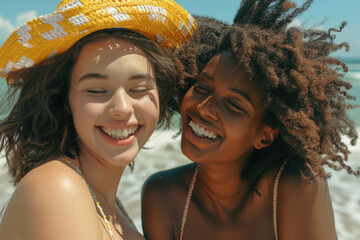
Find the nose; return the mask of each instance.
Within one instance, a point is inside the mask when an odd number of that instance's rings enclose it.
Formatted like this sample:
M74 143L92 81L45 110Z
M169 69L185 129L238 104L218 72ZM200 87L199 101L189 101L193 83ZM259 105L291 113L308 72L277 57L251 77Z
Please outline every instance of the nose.
M210 118L214 120L218 120L219 118L216 105L216 101L213 95L211 95L206 98L196 106L199 112L202 116Z
M130 96L128 95L124 89L118 89L111 98L110 101L109 114L112 116L124 118L124 119L130 116L133 112L132 100Z

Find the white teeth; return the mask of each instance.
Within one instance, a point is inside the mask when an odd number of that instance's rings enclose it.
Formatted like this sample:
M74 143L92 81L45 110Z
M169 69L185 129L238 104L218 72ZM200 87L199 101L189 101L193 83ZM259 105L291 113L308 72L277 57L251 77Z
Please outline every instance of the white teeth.
M212 132L208 130L201 127L192 120L191 120L189 124L189 125L192 129L196 136L206 137L212 139L216 139L220 138L219 136Z
M100 128L102 131L113 138L118 139L124 139L128 137L137 131L137 130L139 126L131 126L133 127L123 128L118 128L100 127Z

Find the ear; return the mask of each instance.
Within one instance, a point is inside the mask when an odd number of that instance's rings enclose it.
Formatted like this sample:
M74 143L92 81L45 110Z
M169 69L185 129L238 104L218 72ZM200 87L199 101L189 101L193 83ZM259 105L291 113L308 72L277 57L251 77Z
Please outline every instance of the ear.
M279 130L276 128L274 129L267 125L266 124L263 128L261 133L255 143L254 147L258 150L270 146L277 137L279 133Z

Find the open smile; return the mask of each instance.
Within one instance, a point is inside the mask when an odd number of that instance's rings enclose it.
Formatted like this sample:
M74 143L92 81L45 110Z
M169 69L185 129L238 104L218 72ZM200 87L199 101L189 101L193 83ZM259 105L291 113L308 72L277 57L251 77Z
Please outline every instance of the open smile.
M213 140L217 140L221 138L220 136L210 130L200 126L194 121L191 118L189 124L189 126L192 130L195 135L200 137L204 137Z
M137 132L140 127L140 125L136 125L138 126L133 126L124 128L120 128L102 127L98 127L103 133L112 138L119 140L125 139L133 135Z

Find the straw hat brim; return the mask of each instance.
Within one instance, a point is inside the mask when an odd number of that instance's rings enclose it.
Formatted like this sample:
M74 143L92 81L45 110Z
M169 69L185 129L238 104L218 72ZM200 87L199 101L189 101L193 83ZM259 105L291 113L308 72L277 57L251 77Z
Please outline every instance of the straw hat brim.
M104 29L119 28L123 28L135 31L142 34L167 49L175 48L190 38L196 28L196 22L188 12L172 0L129 0L125 1L113 0L106 0L102 1L92 0L77 0L70 2L62 1L55 12L36 18L26 23L13 32L0 49L0 77L6 78L7 74L12 71L32 66L46 59L55 55L66 51L76 42L83 37L91 33Z

